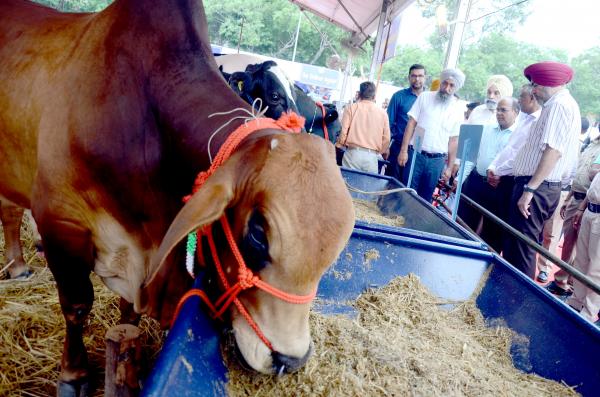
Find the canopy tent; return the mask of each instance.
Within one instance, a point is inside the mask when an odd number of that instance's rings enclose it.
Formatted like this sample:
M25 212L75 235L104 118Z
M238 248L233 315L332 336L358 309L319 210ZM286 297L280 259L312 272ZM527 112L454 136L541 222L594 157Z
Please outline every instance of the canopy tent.
M352 33L352 44L358 46L365 42L378 28L382 11L382 7L386 2L387 8L387 20L389 21L393 19L416 0L307 0L289 0L293 3L298 5L301 9L305 9L326 20L337 25L346 30Z
M377 60L382 58L378 51L383 50L382 41L385 45L385 38L382 33L387 22L388 24L416 0L289 0L300 7L352 33L350 40L347 44L353 47L358 47L368 40L373 33L377 32L375 47L370 70L370 80L374 79ZM344 73L344 78L340 95L343 101L350 98L351 94L347 91L351 58L349 55Z

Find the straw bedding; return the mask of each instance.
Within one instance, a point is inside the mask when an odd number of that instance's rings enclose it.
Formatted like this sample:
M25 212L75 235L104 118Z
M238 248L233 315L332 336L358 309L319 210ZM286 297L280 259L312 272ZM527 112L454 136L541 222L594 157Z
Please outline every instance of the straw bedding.
M311 314L312 333L315 344L315 354L303 369L294 374L278 378L244 372L231 358L227 359L231 369L229 387L230 396L486 396L493 395L506 396L525 395L548 396L561 396L578 395L574 390L561 384L519 371L513 367L509 354L512 332L504 327L486 327L484 320L472 301L465 302L448 311L438 307L442 303L428 292L414 275L396 279L386 287L363 294L354 304L358 312L356 320L341 316L326 316L316 313Z
M415 275L396 279L386 287L365 293L353 304L359 313L355 319L342 316L328 316L312 313L310 318L316 353L299 372L281 378L247 373L226 353L225 358L230 368L229 393L234 396L441 396L534 395L538 396L577 395L574 390L564 385L521 372L514 368L508 352L513 338L523 338L502 327L487 327L471 299L448 311L440 308L441 302L424 288ZM54 396L64 333L64 327L53 279L42 258L36 255L29 230L25 228L26 259L36 272L28 281L0 281L0 396ZM99 279L93 275L95 302L88 322L85 340L94 374L92 381L96 396L103 395L104 339L105 331L118 322L118 298L104 287ZM143 318L141 325L145 349L151 355L157 353L164 336L155 322ZM5 263L3 243L0 239L0 263ZM379 253L367 252L363 258L367 261Z
M22 230L25 261L34 269L34 275L26 281L6 280L0 281L0 396L35 396L46 397L55 395L55 382L58 377L60 360L65 329L54 280L42 257L36 255L31 231L27 225L23 225ZM94 305L89 317L84 338L93 372L90 385L95 389L94 395L103 396L104 369L105 334L108 329L118 323L119 315L118 304L120 299L105 287L97 276L92 275L95 297ZM162 343L163 333L155 321L143 318L139 326L142 331L142 342L149 361L153 360ZM0 234L0 263L5 264L3 234Z
M367 200L353 199L353 202L355 210L356 219L358 219L368 223L380 224L388 226L401 227L405 224L405 218L400 215L384 215L380 210L376 202Z

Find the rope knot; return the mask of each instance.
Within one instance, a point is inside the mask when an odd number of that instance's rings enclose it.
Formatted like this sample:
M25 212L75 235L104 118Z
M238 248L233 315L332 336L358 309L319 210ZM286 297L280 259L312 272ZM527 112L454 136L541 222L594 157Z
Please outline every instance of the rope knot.
M259 279L259 277L253 274L253 273L250 269L246 268L240 268L238 278L241 289L244 290L251 288L255 286Z

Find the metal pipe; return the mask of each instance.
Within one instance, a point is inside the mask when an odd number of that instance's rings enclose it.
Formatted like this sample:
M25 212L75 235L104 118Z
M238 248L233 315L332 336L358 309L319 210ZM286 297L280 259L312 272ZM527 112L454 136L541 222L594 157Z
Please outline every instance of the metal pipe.
M583 273L554 255L550 252L505 222L464 194L463 192L460 197L460 199L466 202L487 217L507 231L512 235L532 248L540 254L567 272L587 287L600 295L600 286L593 281Z

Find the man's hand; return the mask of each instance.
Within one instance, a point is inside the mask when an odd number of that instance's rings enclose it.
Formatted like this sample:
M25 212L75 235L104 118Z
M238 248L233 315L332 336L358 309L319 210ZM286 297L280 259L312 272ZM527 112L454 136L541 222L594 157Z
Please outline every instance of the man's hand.
M397 161L399 165L399 166L404 167L406 164L408 160L408 155L407 151L403 151L401 150L398 156Z
M533 193L529 192L523 192L517 203L517 206L519 211L526 219L529 217L530 213L529 209L530 205L530 203L533 197Z
M452 167L452 176L456 177L460 168L460 163L454 163ZM466 179L466 176L465 177Z
M447 184L452 175L452 166L448 166L443 172L441 176L441 179L445 182L443 183Z
M491 170L487 170L487 180L488 184L494 188L495 188L499 185L500 181L500 176L495 175L493 171Z
M566 214L566 210L569 202L565 202L561 207L560 212L560 216L564 221Z
M579 229L581 222L582 217L584 213L585 212L578 209L573 219L573 227L575 230L579 230Z

